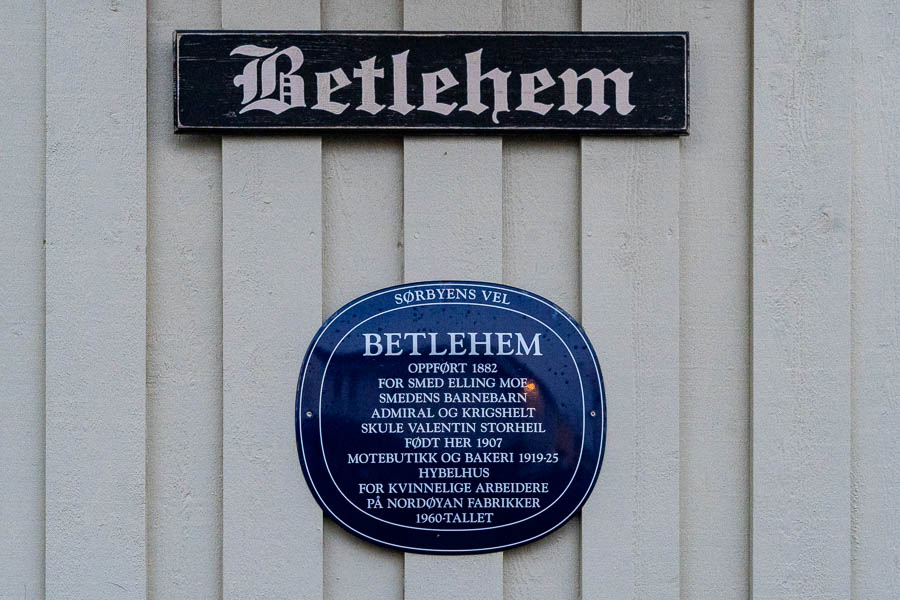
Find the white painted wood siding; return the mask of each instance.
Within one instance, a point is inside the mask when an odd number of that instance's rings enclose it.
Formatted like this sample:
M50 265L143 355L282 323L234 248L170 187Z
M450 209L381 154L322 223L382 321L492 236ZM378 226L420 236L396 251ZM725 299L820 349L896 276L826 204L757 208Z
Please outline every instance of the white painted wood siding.
M310 339L322 322L322 146L320 137L249 137L222 139L223 425L222 595L224 599L321 598L323 586L322 514L295 467L298 462L293 429L282 426L294 416L294 397L281 394L282 389L295 389L299 364L305 349L295 343L295 339ZM242 0L222 0L222 27L232 29L318 29L320 24L320 1L304 0L289 4L275 0L251 4Z
M150 598L468 599L896 599L900 589L900 122L895 104L900 88L900 12L893 2L586 0L295 0L86 0L76 9L61 0L9 1L0 10L0 56L7 81L0 112L0 600ZM544 540L505 552L471 558L406 555L361 542L324 517L305 487L293 440L294 391L301 358L317 326L341 304L369 290L408 280L478 278L524 287L550 298L581 319L598 350L607 385L609 432L606 460L595 492L580 516ZM564 135L469 136L332 135L316 136L174 136L171 121L171 34L175 28L240 29L689 30L691 136L680 138L634 139Z
M44 109L45 63L44 49L45 21L43 7L28 0L18 0L7 6L7 17L0 21L0 65L18 65L18 85L0 105L0 180L3 186L0 196L0 370L0 598L42 597L44 589L44 445L45 351L44 328L45 310L44 289L44 180L45 114Z
M756 3L754 21L753 286L753 591L762 598L847 598L851 591L850 480L851 437L850 214L852 167L850 125L853 96L841 83L852 79L852 25L849 1L820 4L773 2Z
M45 590L47 598L145 598L147 593L146 486L146 362L147 100L146 7L140 3L92 3L75 12L65 0L48 0L46 7L45 300L45 551L44 568Z
M174 27L217 28L221 22L219 5L168 0L148 4L148 238L147 441L148 589L150 598L202 598L221 587L222 533L222 179L221 143L218 138L173 136L169 101L171 40Z

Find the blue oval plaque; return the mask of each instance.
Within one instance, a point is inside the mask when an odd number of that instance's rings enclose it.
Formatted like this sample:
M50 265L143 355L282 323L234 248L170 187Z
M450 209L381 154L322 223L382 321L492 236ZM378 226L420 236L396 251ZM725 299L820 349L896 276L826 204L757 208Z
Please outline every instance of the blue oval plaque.
M411 552L454 554L491 552L530 542L560 527L584 504L599 474L605 443L605 403L600 365L584 331L573 318L548 300L523 290L502 285L461 281L407 284L372 292L340 308L317 332L301 367L296 400L296 430L299 458L310 489L324 511L347 530L371 542Z

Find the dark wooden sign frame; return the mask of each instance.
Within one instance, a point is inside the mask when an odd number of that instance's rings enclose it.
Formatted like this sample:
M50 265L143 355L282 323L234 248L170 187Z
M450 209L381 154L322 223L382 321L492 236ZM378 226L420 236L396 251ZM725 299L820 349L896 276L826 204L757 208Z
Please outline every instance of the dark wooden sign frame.
M290 132L344 130L467 132L564 131L605 134L678 135L688 134L688 34L684 32L623 33L276 31L176 31L174 37L174 115L176 132Z

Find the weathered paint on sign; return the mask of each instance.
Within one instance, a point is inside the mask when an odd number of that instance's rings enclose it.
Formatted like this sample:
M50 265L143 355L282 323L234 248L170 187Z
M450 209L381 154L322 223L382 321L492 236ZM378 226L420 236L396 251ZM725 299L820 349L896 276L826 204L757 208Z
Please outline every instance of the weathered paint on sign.
M345 305L323 325L307 352L299 377L296 419L298 450L306 481L325 512L352 533L376 543L408 551L427 553L487 553L533 541L563 525L585 502L599 473L605 440L605 406L601 373L595 354L582 328L558 306L524 290L493 284L451 281L403 285L374 292Z
M175 125L177 131L212 130L394 129L399 130L563 130L643 134L685 134L688 127L687 79L688 33L458 33L269 32L184 31L175 33Z

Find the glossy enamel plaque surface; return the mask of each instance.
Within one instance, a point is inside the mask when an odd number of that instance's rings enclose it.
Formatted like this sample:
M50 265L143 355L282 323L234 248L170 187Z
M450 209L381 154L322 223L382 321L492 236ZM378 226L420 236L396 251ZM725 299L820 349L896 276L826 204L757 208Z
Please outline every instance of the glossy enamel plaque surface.
M297 394L296 426L299 458L310 489L326 513L349 531L372 542L408 551L432 553L474 553L495 551L530 542L558 528L584 504L600 470L605 439L605 403L601 373L594 351L582 328L560 308L533 293L497 284L450 281L410 284L377 291L350 302L331 317L315 336L301 368Z

